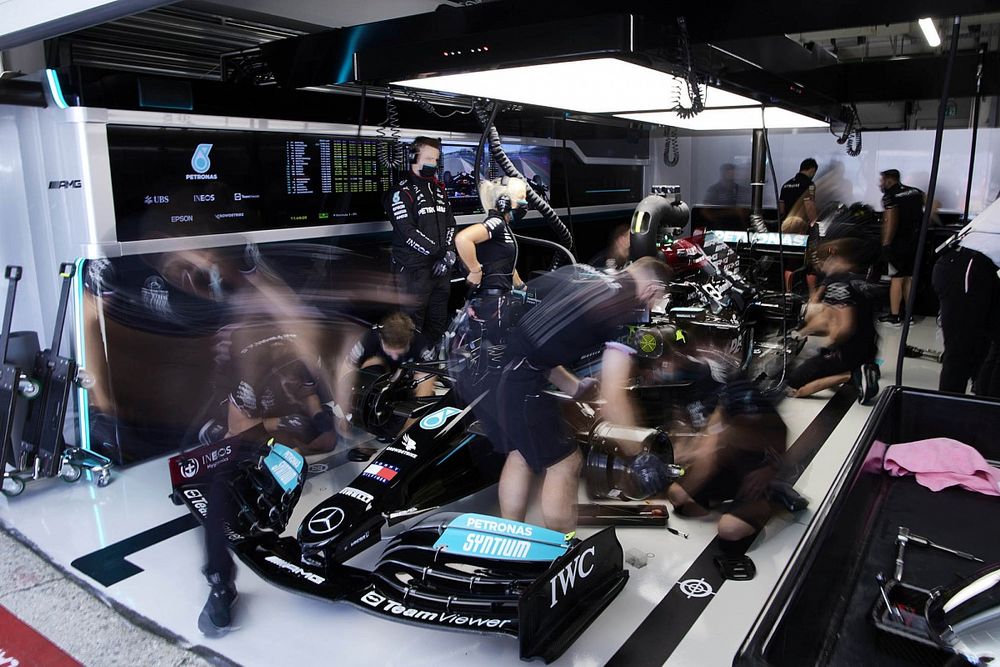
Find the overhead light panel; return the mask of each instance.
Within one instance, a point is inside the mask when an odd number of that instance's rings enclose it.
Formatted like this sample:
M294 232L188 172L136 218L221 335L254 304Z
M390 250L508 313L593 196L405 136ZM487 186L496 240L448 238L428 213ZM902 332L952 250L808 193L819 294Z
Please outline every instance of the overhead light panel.
M397 81L393 85L574 111L584 113L605 113L674 108L679 92L681 105L690 106L685 81L668 73L615 58L590 59L504 68ZM731 107L757 104L754 100L708 85L704 100L706 107Z
M929 47L938 47L941 43L941 39L936 27L935 21L931 18L922 18L917 22L922 31Z
M626 119L693 130L733 130L766 128L776 129L825 128L829 125L824 121L778 107L765 107L762 117L761 106L717 109L707 109L696 115L689 118L684 118L673 112L632 113L614 115Z

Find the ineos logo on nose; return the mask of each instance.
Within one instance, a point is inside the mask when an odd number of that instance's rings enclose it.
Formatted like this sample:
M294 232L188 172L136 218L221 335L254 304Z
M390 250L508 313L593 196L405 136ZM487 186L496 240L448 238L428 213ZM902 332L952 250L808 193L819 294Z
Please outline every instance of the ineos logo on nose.
M308 526L309 530L314 534L322 535L333 531L341 525L345 517L343 510L338 507L331 507L320 510L309 519Z

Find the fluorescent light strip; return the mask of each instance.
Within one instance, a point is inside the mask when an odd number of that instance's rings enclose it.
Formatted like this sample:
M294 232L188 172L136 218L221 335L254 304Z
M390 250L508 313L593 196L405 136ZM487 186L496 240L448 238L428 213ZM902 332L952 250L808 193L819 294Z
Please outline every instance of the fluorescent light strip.
M52 69L45 69L46 75L52 97L58 108L63 109L69 108L63 94L56 70Z
M670 74L615 58L596 58L592 59L515 67L397 81L392 85L562 109L585 113L605 113L673 108L679 90L681 105L690 106L686 83L681 79ZM732 107L758 104L752 99L709 86L705 95L706 107Z
M818 128L828 127L827 122L777 107L765 107L762 120L761 107L759 106L719 109L708 109L690 118L683 118L672 112L614 114L618 117L660 125L664 125L693 130L718 130L757 129L765 126L769 129Z
M936 27L934 20L931 18L922 18L917 22L922 31L927 42L930 47L938 47L941 43L941 39Z

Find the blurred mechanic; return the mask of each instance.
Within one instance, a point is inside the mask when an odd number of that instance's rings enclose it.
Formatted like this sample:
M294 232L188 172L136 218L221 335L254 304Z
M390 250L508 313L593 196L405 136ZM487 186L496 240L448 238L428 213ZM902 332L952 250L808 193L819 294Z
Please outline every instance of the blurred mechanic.
M891 280L890 289L890 313L878 320L893 325L901 325L904 299L909 295L914 264L920 259L915 257L919 233L922 222L925 200L924 191L900 183L900 172L894 168L881 172L879 186L883 193L882 204L884 210L882 226L883 259L888 260Z
M588 261L589 265L601 271L617 271L623 269L629 259L630 241L630 223L620 223L613 228L609 236L607 246Z
M357 384L358 369L367 369L380 374L390 374L397 380L403 372L402 365L412 363L425 363L434 360L434 350L406 313L396 312L388 315L364 333L351 348L343 366L345 370L338 383L336 403L340 410L334 409L337 419L337 430L345 436L350 430L349 417L354 402L353 391ZM434 379L432 375L421 373L415 376L414 396L418 398L434 396Z
M494 447L509 454L498 485L502 517L524 521L533 479L542 474L541 508L545 526L565 533L575 529L577 495L582 457L578 447L564 430L556 398L545 391L549 381L574 398L583 397L594 384L593 380L579 380L564 367L615 338L620 327L636 320L637 312L661 299L671 276L665 264L652 258L642 258L612 277L582 265L564 267L541 278L533 287L542 301L525 314L509 334L504 367L497 386L497 410L503 438L493 438Z
M804 360L789 372L786 378L788 396L801 398L852 381L858 385L860 403L867 404L877 395L879 371L875 361L878 349L878 338L875 328L873 309L869 299L863 290L864 276L859 274L872 254L871 243L865 238L862 226L833 222L829 227L817 251L824 279L816 295L807 306L804 326L795 333L800 337L815 335L825 337L829 343L813 356Z
M934 266L932 281L940 302L940 317L945 346L938 390L965 393L970 378L974 380L975 394L1000 397L1000 364L997 357L1000 351L1000 279L997 272L1000 267L1000 198L977 216L961 235L960 239L945 250Z
M410 298L405 310L417 328L422 331L431 345L436 345L447 327L447 308L450 291L450 274L456 259L453 241L456 223L444 186L437 178L441 149L440 140L418 136L410 145L410 167L387 196L386 209L393 226L392 270L399 292Z

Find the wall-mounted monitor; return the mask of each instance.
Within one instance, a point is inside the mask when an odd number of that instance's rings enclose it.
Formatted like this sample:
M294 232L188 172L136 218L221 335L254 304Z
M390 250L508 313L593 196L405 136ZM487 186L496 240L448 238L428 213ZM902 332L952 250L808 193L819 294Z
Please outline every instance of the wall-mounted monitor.
M453 211L457 214L465 214L482 212L478 194L475 190L475 166L476 145L443 144L442 149L441 177L446 188ZM536 191L548 200L551 189L551 149L546 146L519 144L504 144L504 151L518 170L529 182ZM483 177L495 178L505 174L485 149L482 158L484 164L489 157L489 166L484 168Z
M109 125L107 129L118 241L239 232L384 220L383 195L390 186L391 174L380 166L377 157L378 139L316 134Z

